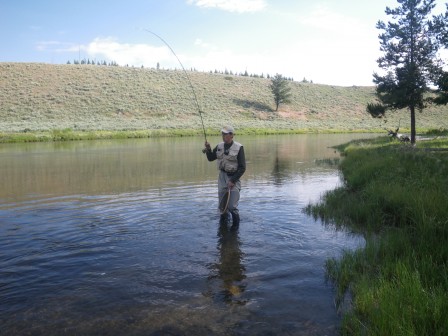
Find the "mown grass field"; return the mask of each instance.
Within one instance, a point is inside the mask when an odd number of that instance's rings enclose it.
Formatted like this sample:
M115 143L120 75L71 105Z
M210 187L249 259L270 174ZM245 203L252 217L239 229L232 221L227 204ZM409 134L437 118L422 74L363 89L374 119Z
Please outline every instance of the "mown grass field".
M114 67L91 65L56 65L33 63L0 63L0 131L4 134L33 132L36 139L46 140L52 137L51 131L70 133L75 137L90 138L96 135L95 131L102 131L99 137L116 132L128 132L126 136L202 134L202 126L194 96L185 73L180 70L162 70L126 67ZM269 86L271 80L264 78L247 77L187 71L196 93L207 132L216 132L222 125L230 123L242 133L268 132L378 131L384 128L396 128L400 121L401 131L409 128L409 116L407 110L388 115L387 122L371 118L365 111L366 104L375 100L373 87L343 87L297 82L290 82L292 97L290 105L281 105L278 112L274 111L274 102ZM448 128L448 107L430 107L417 116L417 130ZM119 133L118 137L126 135Z

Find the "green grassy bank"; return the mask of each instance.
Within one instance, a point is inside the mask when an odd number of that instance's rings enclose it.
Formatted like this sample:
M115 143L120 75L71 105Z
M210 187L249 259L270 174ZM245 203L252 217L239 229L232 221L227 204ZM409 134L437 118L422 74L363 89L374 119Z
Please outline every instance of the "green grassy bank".
M87 140L144 138L165 137L203 136L204 132L200 129L181 129L134 130L116 131L111 130L83 131L68 129L59 130L20 132L0 132L0 143L13 143L36 142L66 141ZM374 131L363 130L351 131L330 129L326 130L289 129L248 128L250 129L238 129L238 135L262 135L285 134L301 134L321 132L329 134L332 133L365 133ZM207 137L220 135L219 129L207 129L206 132Z
M344 314L342 329L343 335L448 335L448 239L448 138L437 137L431 140L420 140L415 147L384 138L350 143L339 148L345 157L340 165L345 181L343 186L324 195L320 203L308 206L306 211L328 223L365 234L366 246L356 251L346 251L340 260L332 259L327 262L327 274L336 284L339 304L352 300L350 307Z

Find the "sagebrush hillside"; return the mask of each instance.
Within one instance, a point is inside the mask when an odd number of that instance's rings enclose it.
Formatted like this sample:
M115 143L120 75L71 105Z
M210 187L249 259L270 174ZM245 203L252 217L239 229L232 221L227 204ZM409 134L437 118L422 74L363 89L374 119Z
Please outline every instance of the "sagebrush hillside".
M180 70L161 70L138 68L89 65L57 65L30 63L0 63L0 131L10 132L34 131L55 129L94 130L185 129L198 130L202 128L194 96L185 73ZM195 90L207 129L218 129L224 124L231 123L238 129L274 129L319 131L333 129L350 131L379 129L397 126L400 119L402 129L409 126L409 114L405 111L389 115L387 123L381 120L371 118L365 111L366 103L375 101L374 87L344 87L294 82L290 82L292 97L290 105L281 105L278 112L274 111L274 101L269 87L270 79L206 73L188 71L188 75ZM417 115L417 129L448 128L448 107L428 107L423 113Z

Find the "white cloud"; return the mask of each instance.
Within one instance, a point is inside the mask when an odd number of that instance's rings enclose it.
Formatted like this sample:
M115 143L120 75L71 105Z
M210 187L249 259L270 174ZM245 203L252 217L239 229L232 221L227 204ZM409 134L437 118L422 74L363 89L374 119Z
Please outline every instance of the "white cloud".
M188 0L188 4L192 4L199 7L210 8L217 8L225 11L242 13L245 12L254 12L263 10L267 5L265 0Z
M36 50L43 52L48 51L59 53L70 52L78 51L80 47L80 46L69 43L57 41L52 40L54 41L40 41L36 43Z
M69 43L65 43L58 41L41 41L36 44L36 49L41 52L66 53L76 54L77 59L79 54L81 58L87 58L97 60L114 61L123 66L127 65L134 66L156 67L158 62L162 68L180 68L180 64L174 55L167 46L158 47L147 44L139 44L121 43L113 37L102 38L98 37L86 45ZM181 60L186 59L185 55L179 55Z
M194 43L195 45L205 49L216 49L216 47L215 47L211 44L203 41L202 39L198 38L197 38Z
M197 38L195 45L201 47L202 51L198 57L191 54L177 54L186 69L194 68L205 72L217 70L222 72L226 69L235 73L243 73L247 70L251 74L275 75L277 73L299 80L305 77L317 83L333 83L337 85L371 85L371 81L366 82L366 77L371 79L371 71L366 69L370 69L376 64L371 55L366 55L367 50L359 49L355 56L352 51L336 44L326 45L316 41L307 45L291 46L281 50L247 53L238 53L229 49L224 49ZM80 46L81 50L87 53L89 58L95 59L115 61L120 65L155 67L158 62L162 68L180 68L179 62L167 47L156 47L146 44L135 44L121 43L112 38L97 38L85 46ZM304 48L310 52L303 52Z
M115 39L110 38L96 38L86 46L80 46L81 50L87 53L89 58L104 59L111 61L115 61L120 65L154 67L158 62L162 68L180 68L179 62L170 50L166 46L156 47L146 44L135 44L121 43ZM226 69L236 72L244 72L246 69L249 73L264 74L269 73L269 64L274 63L279 64L279 61L274 61L270 60L269 55L257 52L245 54L236 53L231 50L223 49L196 38L195 45L200 47L203 51L200 56L194 56L186 54L179 54L177 55L186 69L193 68L205 72L217 70L222 71ZM269 74L276 74L272 72Z
M193 51L184 51L177 55L186 69L194 68L205 72L217 70L222 72L226 69L235 73L243 73L247 70L251 74L275 75L277 73L299 80L305 77L316 83L331 83L335 85L371 85L372 73L376 66L376 56L379 52L377 46L368 46L362 38L353 36L344 42L338 41L333 35L326 40L319 38L300 39L300 43L289 43L276 46L273 50L269 49L241 52L214 44L199 38L195 40ZM50 41L40 42L37 46L40 51L50 51L60 53L71 53L81 57L98 60L115 61L120 65L154 67L159 63L162 68L179 69L180 65L175 56L167 46L155 46L148 44L139 44L123 43L112 37L103 38L97 37L86 45L66 44L56 41Z
M361 36L368 32L368 33L375 32L374 25L372 27L359 19L341 14L332 10L325 6L320 5L315 7L315 8L312 12L305 16L299 16L298 19L299 23L310 28L326 34L339 36L342 34L352 36Z
M120 43L113 38L96 38L86 46L82 48L91 58L104 59L117 62L120 65L130 65L139 66L143 65L149 67L155 67L157 63L161 63L161 66L166 67L175 67L176 65L173 58L173 55L167 47L156 47L145 44L136 44Z
M221 71L227 70L232 71L235 73L242 73L246 70L251 73L261 74L263 71L265 75L268 68L269 59L267 59L265 55L259 53L249 54L237 54L230 50L220 50L217 49L208 51L205 55L191 59L191 62L195 64L195 68L202 71L212 71L216 70Z
M296 55L297 63L301 68L306 64L305 70L311 72L305 76L318 83L333 83L341 85L371 85L372 74L377 68L376 60L380 54L376 30L374 24L341 13L324 6L316 6L309 15L296 17L296 21L303 26L308 33L301 38L300 43L302 53L298 50L290 52Z
M47 50L52 47L60 45L60 42L56 41L41 41L37 43L36 44L36 49L39 51L43 51Z

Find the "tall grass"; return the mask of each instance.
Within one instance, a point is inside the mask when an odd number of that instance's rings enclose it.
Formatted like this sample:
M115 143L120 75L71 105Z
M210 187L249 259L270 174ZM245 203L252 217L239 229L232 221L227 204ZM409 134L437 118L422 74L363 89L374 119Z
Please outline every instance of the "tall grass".
M366 246L356 251L346 251L340 260L332 259L327 262L327 275L336 282L338 303L344 302L344 295L351 293L353 298L352 309L345 315L341 332L346 335L446 335L448 331L448 248L448 144L447 138L430 141L421 141L416 148L383 138L375 140L348 144L342 149L345 156L340 165L345 181L343 186L326 194L319 204L308 206L305 211L330 223L362 233L366 236Z
M120 131L108 130L95 130L87 131L74 130L70 128L64 129L55 129L47 131L29 132L0 132L0 143L15 143L34 142L57 141L91 140L112 139L148 138L157 137L173 137L196 136L203 136L203 129L192 129L184 128L178 129L174 128L142 130L124 130ZM316 130L304 129L246 128L238 129L238 135L275 135L316 133ZM324 130L320 132L331 133L345 133L366 132L364 131ZM219 129L213 129L207 128L205 131L207 136L220 135Z
M14 143L33 142L56 141L94 140L109 139L149 138L156 137L176 137L202 135L202 130L184 129L167 129L145 130L119 131L109 131L105 130L91 131L79 131L68 128L66 129L54 129L49 131L31 132L0 132L0 143ZM207 135L216 135L219 133L215 130L208 130Z

